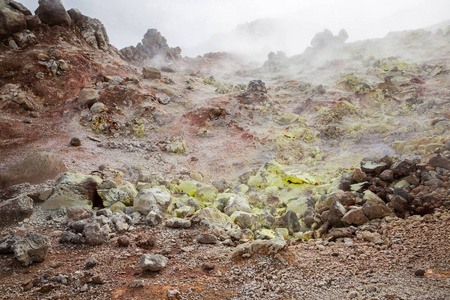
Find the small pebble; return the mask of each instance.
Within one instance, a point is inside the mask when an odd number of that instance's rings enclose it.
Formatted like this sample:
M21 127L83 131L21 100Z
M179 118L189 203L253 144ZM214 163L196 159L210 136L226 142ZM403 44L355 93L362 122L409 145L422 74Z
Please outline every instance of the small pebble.
M121 247L128 247L130 243L129 239L126 237L122 236L118 238L118 245Z
M424 269L417 269L415 272L415 276L421 277L425 275L426 270Z
M80 138L74 137L70 140L70 145L76 147L77 147L81 145L81 140L79 139Z

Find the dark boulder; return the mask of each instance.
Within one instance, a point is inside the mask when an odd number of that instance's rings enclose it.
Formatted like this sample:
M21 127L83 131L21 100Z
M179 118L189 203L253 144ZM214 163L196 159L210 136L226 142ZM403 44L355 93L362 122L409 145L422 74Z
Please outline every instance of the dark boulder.
M39 0L39 6L36 10L35 13L40 19L43 23L52 26L58 25L65 26L70 26L72 22L70 16L66 11L61 1L62 0Z
M0 2L0 39L5 38L14 33L27 29L27 20L26 16L23 11L22 7L25 8L19 3L12 1L7 0ZM28 10L24 11L28 14Z

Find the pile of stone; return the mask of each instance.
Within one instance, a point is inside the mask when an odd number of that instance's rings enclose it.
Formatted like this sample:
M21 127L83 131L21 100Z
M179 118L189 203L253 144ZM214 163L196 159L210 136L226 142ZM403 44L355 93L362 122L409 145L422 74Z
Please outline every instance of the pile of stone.
M7 39L6 43L10 48L15 49L21 48L28 45L32 45L38 42L32 31L40 28L42 24L50 26L59 26L72 27L79 31L86 42L94 48L104 50L110 50L109 39L105 27L99 20L82 15L78 9L71 9L67 12L60 0L43 0L39 1L39 6L36 10L34 15L22 4L12 0L0 1L0 22L2 26L0 29L0 39Z
M431 213L438 209L450 207L450 195L449 191L450 181L450 142L448 142L426 160L394 159L390 157L386 157L379 159L366 159L361 162L361 168L351 172L346 171L330 185L328 194L323 196L316 203L314 209L309 207L300 219L301 223L311 229L303 234L308 238L324 236L332 228L362 225L374 219L379 219L392 214L402 217L407 217L413 215L423 215Z
M121 53L127 61L138 65L142 65L151 61L154 66L161 67L165 66L169 63L181 59L181 47L169 47L166 38L156 29L149 29L145 34L141 42L136 47L132 46L126 47L120 50Z
M251 80L248 84L246 90L238 95L238 100L243 104L261 104L266 102L270 99L267 95L267 90L263 81L259 80Z

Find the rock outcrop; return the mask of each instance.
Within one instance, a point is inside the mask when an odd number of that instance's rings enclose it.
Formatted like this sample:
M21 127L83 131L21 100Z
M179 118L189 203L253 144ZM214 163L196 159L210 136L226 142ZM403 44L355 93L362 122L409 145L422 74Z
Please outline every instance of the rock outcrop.
M63 26L70 26L72 22L70 16L66 11L61 1L62 0L39 0L39 6L36 10L35 13L40 19L43 23L52 26L60 25Z
M9 0L2 0L0 3L0 39L7 37L14 33L27 29L27 18L31 16L31 12L25 7L21 4L15 1Z
M136 47L132 46L127 47L120 50L121 54L125 57L126 60L132 63L140 65L147 63L151 61L155 65L159 67L163 66L170 62L175 61L181 58L181 47L169 47L166 38L156 29L149 29L144 36L141 43L139 43Z
M14 244L13 248L14 254L17 260L23 264L24 266L28 266L34 262L40 262L44 261L47 255L50 244L48 237L33 232L28 234Z
M92 18L84 15L77 9L72 8L68 12L72 20L73 25L75 25L80 31L84 39L88 44L97 49L104 50L108 50L110 47L109 42L109 38L105 27L101 21L95 18Z
M326 29L322 32L320 32L315 35L311 41L311 45L313 48L318 49L324 48L330 46L343 44L348 38L348 34L345 29L341 29L338 35L337 36L333 36L333 34L330 30Z

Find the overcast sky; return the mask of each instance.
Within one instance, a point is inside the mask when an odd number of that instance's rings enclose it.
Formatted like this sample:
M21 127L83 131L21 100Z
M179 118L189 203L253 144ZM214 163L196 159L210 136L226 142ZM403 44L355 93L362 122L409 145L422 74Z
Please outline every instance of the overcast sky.
M191 53L196 46L203 43L216 33L224 33L232 31L237 25L263 18L277 18L294 22L298 21L300 25L295 30L301 31L304 27L319 28L330 28L336 35L340 28L345 28L350 36L349 41L385 36L388 31L420 28L450 19L450 0L327 0L126 0L62 0L67 10L73 7L78 8L85 15L99 19L105 24L111 43L119 49L131 45L136 45L142 38L147 29L156 28L166 37L170 46L181 46L184 54L194 55L199 53ZM17 0L34 12L38 5L38 0ZM305 40L302 44L308 44L312 36L304 37L299 34Z

